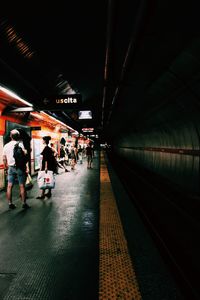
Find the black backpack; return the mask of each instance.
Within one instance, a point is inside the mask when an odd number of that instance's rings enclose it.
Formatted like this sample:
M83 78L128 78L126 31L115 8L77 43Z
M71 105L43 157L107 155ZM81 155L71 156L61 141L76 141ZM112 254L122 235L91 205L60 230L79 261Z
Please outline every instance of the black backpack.
M27 157L23 150L19 145L19 143L16 143L14 147L13 154L13 156L15 160L15 164L17 169L20 169L24 171L26 170Z

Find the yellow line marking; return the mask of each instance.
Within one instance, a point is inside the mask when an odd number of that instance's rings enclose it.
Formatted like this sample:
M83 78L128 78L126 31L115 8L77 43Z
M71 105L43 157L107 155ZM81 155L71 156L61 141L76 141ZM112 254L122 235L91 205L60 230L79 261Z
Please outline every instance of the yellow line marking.
M100 191L100 244L99 242L100 252L99 277L99 299L102 300L118 299L129 300L140 300L142 299L130 256L128 250L127 242L124 235L123 229L114 196L104 156L101 151L100 181L101 184Z

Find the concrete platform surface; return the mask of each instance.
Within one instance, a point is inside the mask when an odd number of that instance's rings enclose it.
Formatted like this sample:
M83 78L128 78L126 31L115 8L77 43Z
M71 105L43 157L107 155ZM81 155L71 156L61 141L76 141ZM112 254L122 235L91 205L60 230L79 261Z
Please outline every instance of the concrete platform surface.
M32 207L27 210L22 210L19 195L19 189L17 185L13 189L13 201L18 207L14 210L9 210L6 200L5 191L0 193L0 299L5 300L9 299L14 300L38 300L87 299L98 299L98 220L99 198L99 163L98 159L94 159L93 168L88 170L85 159L82 165L77 164L76 170L65 173L63 169L59 169L60 174L56 176L56 186L50 199L46 198L43 200L35 199L39 194L38 186L36 181L34 181L34 187L28 193L28 198L27 203Z

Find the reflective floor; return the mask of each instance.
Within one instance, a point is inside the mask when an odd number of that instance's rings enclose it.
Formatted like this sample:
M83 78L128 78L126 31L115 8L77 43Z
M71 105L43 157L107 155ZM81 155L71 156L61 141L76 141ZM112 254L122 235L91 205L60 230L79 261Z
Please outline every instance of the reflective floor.
M91 169L87 169L86 159L83 160L83 164L77 164L75 170L69 172L59 169L59 173L56 177L56 186L52 193L52 197L43 200L35 198L40 194L35 178L33 187L28 193L28 203L32 208L23 211L18 188L16 184L13 191L13 201L18 208L9 210L4 191L0 193L0 300L67 300L128 299L132 299L129 293L130 289L126 280L130 280L130 274L138 285L138 291L132 291L139 296L135 299L154 300L168 300L183 299L167 267L164 263L138 214L138 213L115 172L107 159L101 161L101 179L100 175L100 156L97 152ZM121 249L125 249L127 243L130 261ZM103 238L99 244L99 235L103 229L105 234ZM101 205L108 200L112 200L112 206ZM100 222L100 215L104 218L105 222ZM119 228L120 218L123 226ZM125 266L123 275L121 265ZM135 272L130 272L131 266ZM115 217L112 212L114 207ZM104 251L102 256L102 246ZM105 261L105 265L100 264Z
M56 186L52 193L52 198L42 200L36 199L39 193L36 181L32 190L28 191L28 199L27 201L31 208L27 210L22 210L19 198L18 186L15 186L13 193L13 201L17 206L16 210L9 211L4 192L0 194L1 199L0 206L0 299L39 299L43 300L48 299L82 299L84 293L86 299L98 299L98 218L99 196L99 160L94 158L93 169L87 169L85 161L82 165L77 164L76 170L65 173L63 169L59 169L60 174L56 176Z

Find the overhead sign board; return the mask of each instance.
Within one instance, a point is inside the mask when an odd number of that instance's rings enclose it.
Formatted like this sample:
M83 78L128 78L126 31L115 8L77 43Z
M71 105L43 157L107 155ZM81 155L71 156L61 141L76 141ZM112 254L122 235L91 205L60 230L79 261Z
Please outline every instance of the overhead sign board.
M78 114L78 118L81 119L92 119L92 112L89 110L85 110L83 111L79 111Z
M93 132L94 130L94 128L82 128L82 131L85 132Z
M43 105L42 110L64 110L76 108L80 107L80 106L82 103L82 98L80 94L73 94L71 95L61 95L54 97L49 97L44 99L43 101Z

